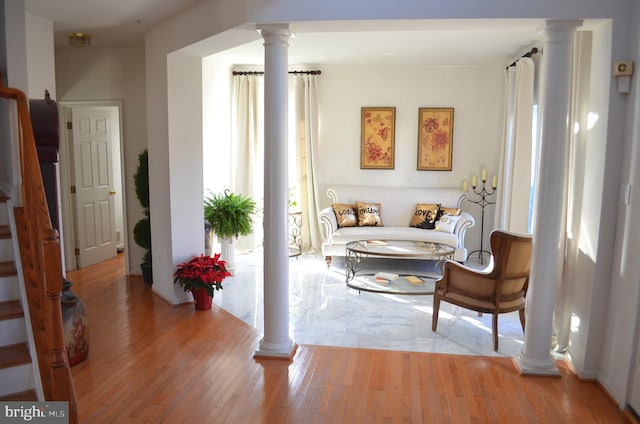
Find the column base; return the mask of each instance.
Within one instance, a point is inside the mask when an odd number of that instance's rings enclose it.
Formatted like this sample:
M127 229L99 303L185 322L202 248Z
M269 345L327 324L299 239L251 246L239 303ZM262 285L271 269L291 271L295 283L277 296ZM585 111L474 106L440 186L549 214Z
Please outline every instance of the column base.
M282 343L272 343L266 342L264 339L260 341L259 347L254 354L254 358L262 358L285 359L292 360L295 355L298 345L290 339L286 342Z
M545 360L539 360L527 358L521 350L513 359L516 366L521 375L534 376L544 376L561 377L560 371L556 365L551 355Z

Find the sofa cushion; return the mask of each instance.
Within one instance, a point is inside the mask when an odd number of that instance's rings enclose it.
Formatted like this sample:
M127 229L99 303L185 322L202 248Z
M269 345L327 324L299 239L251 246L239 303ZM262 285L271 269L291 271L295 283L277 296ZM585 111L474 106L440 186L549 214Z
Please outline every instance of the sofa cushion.
M438 214L436 218L436 222L437 221L441 219L442 215L447 214L453 216L459 216L463 210L459 208L447 207L443 207L441 206L438 211Z
M455 216L444 214L435 224L435 230L442 232L453 233L456 225L462 216Z
M423 229L434 229L436 220L440 206L439 204L424 204L418 203L411 222L410 225L411 227L415 227Z
M332 207L336 216L337 223L339 228L346 227L353 227L358 225L357 218L356 208L354 204L344 204L334 203Z
M358 221L358 226L362 227L369 226L383 226L381 214L381 203L373 203L358 201L356 201L356 205Z
M458 249L458 239L456 234L441 232L433 230L426 230L413 227L377 227L373 232L370 227L348 227L336 230L332 235L332 244L337 245L344 245L349 242L360 240L402 240L425 241L435 242L445 244Z

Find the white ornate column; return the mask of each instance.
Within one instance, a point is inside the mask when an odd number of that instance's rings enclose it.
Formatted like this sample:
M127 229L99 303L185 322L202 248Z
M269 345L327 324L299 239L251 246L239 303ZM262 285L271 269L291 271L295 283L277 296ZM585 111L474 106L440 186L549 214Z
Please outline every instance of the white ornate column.
M264 100L265 104L264 157L264 303L264 335L254 356L289 358L295 353L296 345L289 336L289 270L287 216L288 197L287 148L288 96L288 41L291 35L288 24L259 25L265 48Z
M560 252L561 224L563 209L569 123L568 121L573 35L577 27L582 25L582 20L548 20L542 30L545 35L541 82L540 113L540 150L539 167L536 185L532 263L529 288L527 295L527 315L524 348L514 359L522 375L560 375L551 353L553 315L555 302L556 278L560 265Z

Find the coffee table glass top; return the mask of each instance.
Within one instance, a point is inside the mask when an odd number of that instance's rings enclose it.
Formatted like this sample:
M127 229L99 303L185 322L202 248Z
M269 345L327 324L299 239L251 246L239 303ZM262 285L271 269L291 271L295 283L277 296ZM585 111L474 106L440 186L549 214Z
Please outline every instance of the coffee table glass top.
M445 260L452 259L455 251L453 247L439 243L418 241L396 240L363 240L347 243L345 262L346 267L345 274L347 286L362 291L397 294L433 294L434 286L434 280L441 276L442 272L428 275L421 275L393 274L393 278L388 280L376 278L379 274L372 276L370 272L363 272L368 257L428 260L437 261L440 265L435 268L441 271L441 267Z
M348 243L346 246L347 250L356 253L374 256L400 257L422 259L437 259L452 256L455 250L453 247L439 243L418 241L396 240L361 240Z

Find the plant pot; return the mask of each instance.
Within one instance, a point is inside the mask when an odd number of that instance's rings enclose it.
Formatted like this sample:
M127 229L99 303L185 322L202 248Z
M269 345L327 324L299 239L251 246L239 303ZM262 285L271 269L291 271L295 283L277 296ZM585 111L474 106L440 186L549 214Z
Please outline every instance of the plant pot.
M143 274L143 280L145 284L153 284L152 265L148 263L143 263L139 266L141 266L142 276Z
M195 302L195 310L210 310L212 307L212 302L213 298L209 295L206 289L202 288L195 289L191 289L192 294Z
M226 263L226 268L228 272L232 275L237 275L237 271L235 265L235 246L237 237L223 238L218 237L219 241L221 245L221 257Z

